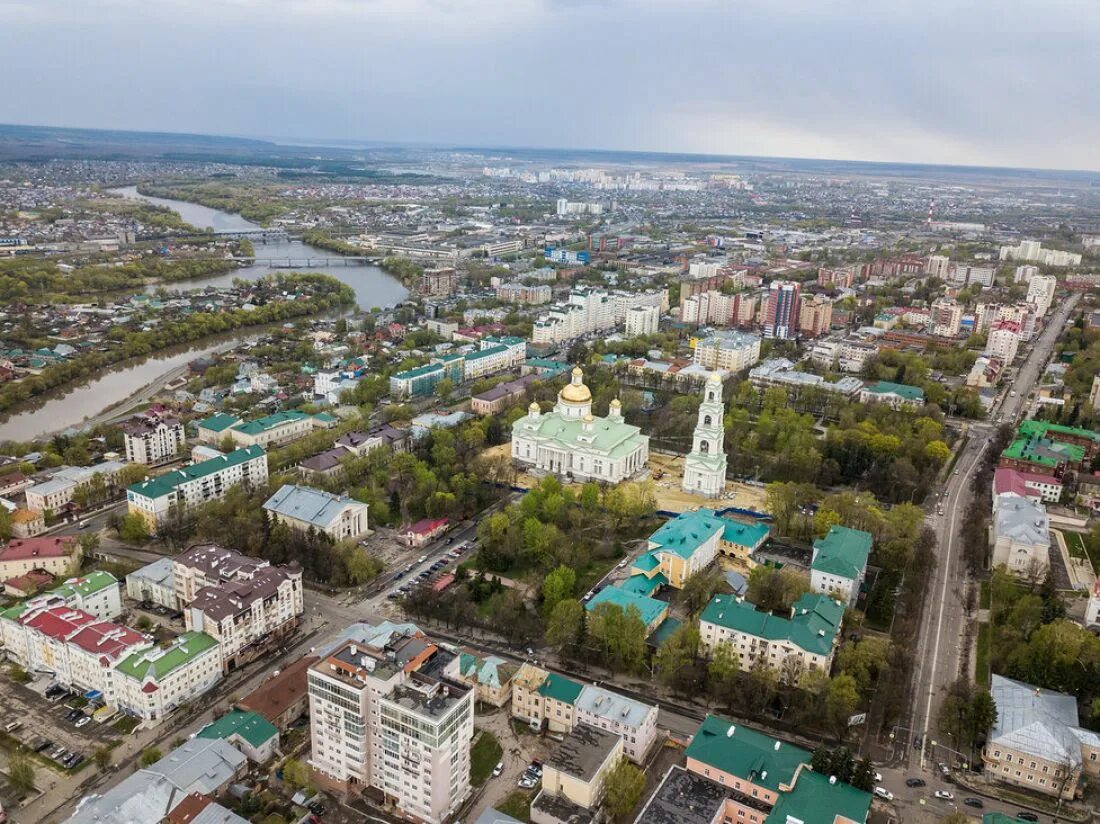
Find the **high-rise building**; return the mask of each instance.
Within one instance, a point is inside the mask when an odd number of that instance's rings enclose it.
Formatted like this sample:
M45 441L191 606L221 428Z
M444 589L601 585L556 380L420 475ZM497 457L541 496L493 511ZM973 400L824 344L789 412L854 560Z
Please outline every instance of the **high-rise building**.
M1016 261L1031 262L1049 266L1062 267L1080 265L1082 256L1078 253L1049 249L1043 249L1040 241L1025 240L1016 246L1000 246L999 258L1003 261Z
M308 670L311 740L311 765L318 781L342 792L374 791L405 816L429 824L439 824L452 815L469 794L470 748L473 732L473 690L446 677L444 671L457 654L437 645L413 625L384 623L374 626L357 623L334 648Z
M944 297L934 301L931 306L931 333L936 336L947 337L958 337L962 316L962 307L953 299Z
M694 363L711 370L723 370L735 372L752 367L759 361L761 344L761 339L754 335L732 332L722 332L697 342L694 351Z
M999 358L1006 366L1012 364L1015 359L1018 349L1020 340L1019 335L1019 325L1010 321L997 321L990 330L984 354Z
M681 488L686 492L717 498L723 491L726 479L727 458L724 449L724 408L721 378L716 374L712 374L704 387L704 397L699 409L698 423L694 431L692 451L686 456Z
M925 273L932 277L946 280L950 263L950 257L943 255L929 255L925 264Z
M656 334L658 330L660 313L656 307L650 306L636 306L628 310L625 319L625 334L629 337L644 335Z
M801 301L799 316L799 331L804 336L812 338L820 336L827 333L831 327L833 302L823 294L816 294L810 299L805 299Z
M184 428L181 422L173 417L147 413L135 417L121 425L123 433L126 457L127 461L142 464L154 464L177 457L186 439Z
M1014 276L1015 282L1029 282L1031 278L1039 273L1039 268L1034 265L1027 264L1016 267Z
M771 284L764 313L764 333L766 337L788 339L796 337L800 313L800 285L796 282L776 281Z
M1028 283L1027 302L1033 303L1036 307L1038 317L1043 317L1047 312L1052 304L1057 286L1057 278L1052 275L1033 275Z

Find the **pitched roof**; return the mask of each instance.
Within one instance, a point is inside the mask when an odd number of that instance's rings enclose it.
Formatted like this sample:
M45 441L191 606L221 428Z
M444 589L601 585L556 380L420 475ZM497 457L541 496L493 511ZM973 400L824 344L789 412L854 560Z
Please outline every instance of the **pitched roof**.
M653 710L655 706L637 701L600 687L592 685L584 685L574 705L576 709L585 711L595 716L614 721L627 726L641 727Z
M1049 520L1045 507L1019 495L1008 493L999 497L994 528L996 538L1007 538L1013 542L1042 548L1050 545Z
M1077 701L1072 695L1046 690L994 674L991 680L991 693L997 709L997 720L988 742L1010 749L1057 762L1067 763L1077 768L1082 763L1081 746L1085 742L1090 748L1100 748L1100 734L1079 727Z
M919 387L883 381L878 382L865 386L864 389L875 394L894 394L906 400L924 400L924 391Z
M128 490L147 498L159 498L172 492L183 483L199 479L232 466L242 464L265 455L263 448L257 445L237 449L224 455L200 462L130 486Z
M633 593L615 586L607 586L588 601L585 608L591 612L600 605L606 603L618 606L625 612L632 606L637 609L644 624L648 627L656 623L668 611L668 603L643 595Z
M766 820L766 824L785 824L793 820L808 824L834 824L838 816L862 824L867 820L872 798L871 794L840 781L831 782L830 777L803 768L791 792L780 793L777 802Z
M296 410L289 410L277 412L251 421L237 424L232 427L235 431L245 434L255 435L287 424L304 420L311 416Z
M197 737L208 739L227 739L235 735L239 736L253 747L259 747L278 736L278 730L266 719L257 712L233 710L197 732Z
M825 537L814 541L812 569L853 580L857 578L865 569L872 546L873 538L870 533L834 524Z
M1075 427L1066 426L1050 422L1030 419L1021 423L1018 428L1019 434L1026 437L1038 436L1058 441L1058 435L1074 437L1095 442L1100 442L1100 434L1091 430Z
M805 594L793 605L791 618L776 616L758 609L746 600L733 596L715 595L703 610L699 620L756 637L776 641L787 641L810 653L827 656L832 648L842 620L844 607L839 602L819 594Z
M189 663L209 650L217 648L218 642L206 633L186 632L177 637L168 648L157 648L135 653L119 663L116 668L116 672L139 681L151 676L155 680L161 680L178 668Z
M724 532L725 526L724 519L720 518L713 510L701 508L697 510L684 512L660 526L648 539L651 545L656 545L664 550L673 552L688 559L701 545L718 534Z
M537 691L543 696L571 705L575 703L583 689L582 685L570 679L555 673L549 673L544 681Z
M810 765L811 753L801 748L778 740L743 725L737 725L713 715L708 715L697 730L685 752L686 757L771 790L778 791L781 785L789 785L801 765Z
M222 412L218 412L212 416L203 420L197 422L196 427L214 432L220 432L229 428L241 422L241 419L233 415Z
M356 510L365 510L368 506L345 495L337 495L309 487L284 483L263 505L264 509L292 519L304 522L323 530L329 528L342 514L349 507Z
M24 560L35 558L51 558L68 556L78 549L78 543L75 536L50 536L21 539L12 539L7 546L0 550L0 562Z

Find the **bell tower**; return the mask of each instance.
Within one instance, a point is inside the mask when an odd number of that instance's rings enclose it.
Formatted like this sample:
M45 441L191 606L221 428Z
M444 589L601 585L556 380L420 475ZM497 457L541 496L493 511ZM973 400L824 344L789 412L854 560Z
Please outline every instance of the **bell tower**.
M724 405L722 397L722 384L719 375L712 373L705 385L697 425L694 431L692 450L685 460L682 488L685 492L717 498L725 487L727 461L724 449Z

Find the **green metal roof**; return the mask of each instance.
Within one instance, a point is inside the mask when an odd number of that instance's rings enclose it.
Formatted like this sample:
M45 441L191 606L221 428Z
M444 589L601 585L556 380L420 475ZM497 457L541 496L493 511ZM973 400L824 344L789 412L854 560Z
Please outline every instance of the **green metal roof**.
M1100 443L1100 433L1086 429L1061 425L1049 422L1037 420L1026 420L1019 425L1018 432L1023 437L1039 437L1048 438L1057 441L1057 435L1067 435L1089 440Z
M668 585L668 578L662 573L658 573L651 578L643 574L634 574L625 581L618 585L622 589L631 594L649 596L660 587Z
M538 690L540 695L565 703L573 705L583 689L582 685L558 674L550 673Z
M684 558L690 558L699 547L725 529L725 520L719 517L713 510L702 508L698 510L684 512L661 525L648 539L651 546L655 545L666 551L672 552Z
M814 556L811 569L855 580L865 568L872 546L873 537L870 533L834 524L825 537L814 541Z
M700 621L772 641L788 641L809 653L828 656L840 627L844 606L821 594L808 594L801 597L792 608L792 616L788 618L761 611L744 599L720 594L713 597L701 614Z
M794 787L790 792L781 793L772 811L765 820L765 824L786 824L793 819L806 824L833 824L838 816L861 824L867 820L872 798L871 794L840 781L830 783L829 777L804 768L799 774Z
M118 673L140 681L150 676L155 680L161 680L176 669L192 661L209 650L217 647L217 641L206 633L186 632L176 638L168 649L154 648L135 653L122 661L115 668Z
M263 448L257 445L236 449L225 455L220 456L141 482L131 485L128 489L136 494L150 498L159 498L172 492L176 487L185 482L201 478L232 465L240 464L265 454Z
M1082 463L1085 457L1085 448L1078 445L1064 443L1042 437L1021 437L1013 441L1001 454L1006 459L1023 460L1049 468L1053 468L1065 462Z
M658 647L673 634L682 625L682 621L670 616L669 616L656 628L647 640L647 643L655 647Z
M685 756L764 788L778 792L781 785L789 785L801 764L810 765L811 752L766 735L741 724L735 724L713 715L708 715L697 730L685 752Z
M767 524L761 523L748 524L728 519L722 519L726 521L726 525L722 540L726 542L736 544L754 550L766 540L770 533L770 528Z
M246 434L253 435L259 434L290 422L297 422L310 418L305 413L295 410L282 411L231 427L236 431Z
M883 381L879 381L874 384L863 387L867 390L876 394L895 394L907 400L924 400L924 392L921 388L913 386Z
M205 739L227 739L234 735L238 735L253 747L260 747L273 738L278 738L278 729L265 718L257 713L249 711L233 710L197 732L197 737Z
M643 595L632 593L615 586L607 586L587 602L586 609L591 612L598 606L605 603L611 604L619 607L625 612L632 606L637 609L646 627L651 627L658 623L667 614L668 604L662 601Z
M84 576L70 579L66 581L60 586L49 593L68 598L71 593L75 593L85 597L108 588L119 584L118 579L110 573L103 571L93 571Z
M476 361L491 356L501 354L507 351L509 347L502 345L497 345L465 354L465 361Z
M218 412L210 417L197 422L196 427L214 432L220 432L233 426L240 423L241 419L233 415L222 412Z

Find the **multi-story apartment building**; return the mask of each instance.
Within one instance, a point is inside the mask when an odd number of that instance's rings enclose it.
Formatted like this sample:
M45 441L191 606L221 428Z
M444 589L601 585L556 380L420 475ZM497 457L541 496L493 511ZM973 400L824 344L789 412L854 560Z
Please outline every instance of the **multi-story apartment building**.
M998 710L997 719L981 753L987 778L1066 800L1073 800L1079 793L1083 778L1100 775L1100 734L1079 727L1077 701L1074 696L1044 689L994 674L991 680L990 692Z
M787 339L796 337L800 319L800 285L796 282L776 281L771 284L764 310L763 326L765 337Z
M656 309L658 316L669 310L668 289L651 289L637 292L616 291L612 295L612 308L615 324L625 323L631 309L641 307L650 307Z
M993 267L962 264L954 264L949 266L946 280L950 283L960 285L979 284L985 287L992 287L996 271Z
M1026 301L1035 305L1037 316L1041 318L1048 312L1054 298L1057 286L1057 278L1052 275L1035 275L1029 279Z
M833 287L843 289L850 289L855 281L855 267L829 268L821 267L818 271L817 283L821 286L828 287Z
M463 380L472 381L482 377L511 369L518 368L526 359L526 341L522 338L512 336L502 338L488 337L481 340L479 350L464 355L463 364Z
M428 364L391 375L389 387L391 396L402 399L428 396L432 394L439 382L446 378L457 384L462 382L465 374L464 359L461 354L456 353L435 358Z
M285 484L262 505L274 520L304 532L311 530L327 535L335 541L357 539L368 531L368 505L344 495L338 495L304 486Z
M453 268L424 269L420 279L420 293L427 296L447 296L453 294L457 288L457 271Z
M505 302L518 304L537 305L548 303L552 300L552 288L546 284L502 283L496 287L496 294L498 299Z
M958 337L961 324L963 307L952 298L939 298L931 304L930 330L933 335L943 337Z
M834 382L827 381L823 376L795 370L794 363L785 358L770 358L750 370L749 377L751 383L760 390L772 386L782 387L793 393L809 388L836 393L845 397L854 398L863 387L863 382L857 378L846 376Z
M211 500L220 500L230 488L243 484L258 486L266 482L268 476L267 457L261 446L250 446L132 485L127 490L128 512L142 516L153 530L169 519L175 508L188 509Z
M122 660L113 668L111 703L127 713L146 720L159 720L181 705L197 698L214 686L223 676L217 641L205 633L185 632L177 637L166 647L155 647L135 652Z
M569 217L587 215L597 216L603 214L604 208L602 204L590 202L576 202L570 201L566 198L559 198L556 203L556 214L560 217Z
M101 620L111 620L122 614L121 585L117 578L109 572L97 570L85 575L71 578L44 594L48 597L63 599L66 605L89 613Z
M723 332L699 341L695 345L693 357L694 363L711 370L726 370L732 372L738 372L751 367L759 362L761 343L761 339L755 335L732 332Z
M627 311L625 319L625 333L627 337L657 334L659 327L660 311L654 306L634 306Z
M837 643L845 606L840 602L821 594L805 594L793 605L790 619L757 610L752 604L737 596L715 595L700 616L700 634L703 647L709 653L719 644L728 643L738 656L743 671L750 670L755 661L760 660L779 672L784 679L797 681L807 671L829 672Z
M997 321L991 327L988 335L984 354L997 358L1006 365L1011 365L1016 358L1020 342L1019 325L1010 321Z
M534 323L532 339L535 344L560 343L579 337L613 328L615 324L613 302L606 290L592 287L571 290L567 302L553 306L547 314L541 316Z
M924 272L931 277L935 277L943 280L947 280L950 266L950 257L943 255L929 255L926 259Z
M283 445L305 436L318 429L330 428L335 425L336 419L326 413L311 415L295 410L277 412L251 421L238 423L225 430L223 437L228 436L238 448L255 447L267 447Z
M820 336L827 333L831 327L833 305L831 300L824 295L818 294L809 299L802 299L800 303L799 322L799 332L804 336L812 338Z
M1021 282L1029 282L1032 277L1039 274L1039 267L1034 265L1027 264L1016 267L1014 275L1014 281L1018 283Z
M229 582L201 588L183 610L187 630L206 633L218 642L222 669L227 673L279 646L293 633L304 610L301 569L296 565L263 567L247 580Z
M707 716L693 736L685 752L686 765L671 767L636 819L634 824L666 824L670 822L737 822L741 824L800 824L807 821L816 824L865 824L869 817L872 795L811 768L811 752L715 716Z
M174 557L172 575L177 601L182 606L192 603L200 589L251 580L261 571L271 566L265 559L253 557L213 544L195 544Z
M999 258L1003 261L1016 261L1027 262L1056 267L1075 266L1080 265L1082 256L1076 253L1042 248L1041 242L1032 240L1025 240L1016 246L1000 246Z
M123 432L126 458L129 462L143 464L157 464L177 457L182 449L186 439L185 431L181 422L173 417L147 416L138 416L120 426Z
M1044 506L1014 493L1007 493L998 496L993 527L993 566L1005 566L1013 574L1042 580L1049 568L1049 550L1051 542L1049 527L1049 517Z
M73 501L76 490L102 484L110 497L112 490L117 489L119 473L128 465L124 462L116 461L107 461L92 466L84 467L67 467L57 470L49 481L28 487L25 491L27 509L34 512L59 512Z
M385 624L374 627L360 624L308 670L312 766L318 782L347 793L374 791L405 816L429 824L440 824L454 813L472 790L469 781L474 691L445 677L443 672L455 654L437 645L414 626Z
M129 598L135 601L153 603L172 610L178 610L180 605L177 599L173 571L173 558L163 557L126 575L126 591Z

